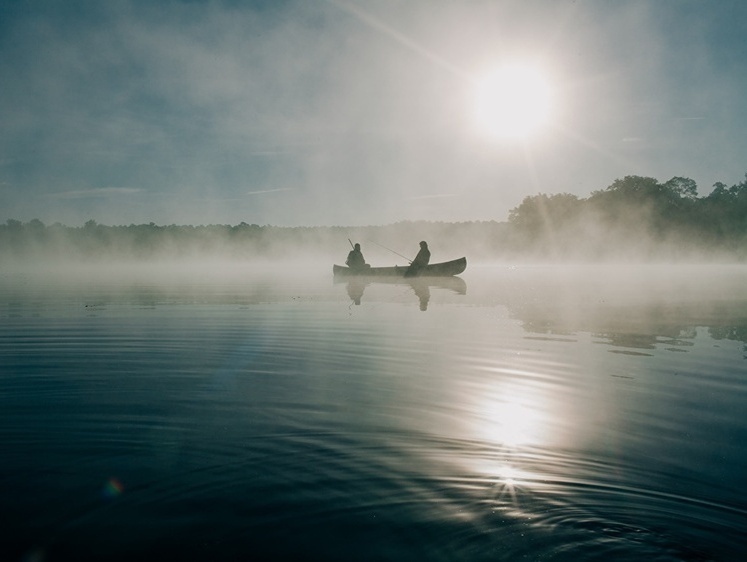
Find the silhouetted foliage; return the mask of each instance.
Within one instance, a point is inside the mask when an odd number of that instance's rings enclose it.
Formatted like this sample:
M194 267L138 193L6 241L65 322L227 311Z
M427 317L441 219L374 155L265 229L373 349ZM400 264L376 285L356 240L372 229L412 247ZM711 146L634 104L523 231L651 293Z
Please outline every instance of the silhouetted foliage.
M375 244L395 248L404 255L415 256L420 239L433 241L444 260L464 255L468 248L476 249L488 236L491 245L505 239L507 224L494 222L454 223L406 221L386 226L346 227L281 227L242 223L238 225L176 225L160 226L153 223L127 226L106 226L89 219L82 227L70 227L56 224L48 228L36 219L26 223L10 220L0 227L0 259L90 260L113 259L147 260L203 258L230 259L277 258L324 255L339 255L343 261L349 248L348 237L360 242L367 251L379 251L379 262L385 265L407 262Z
M684 258L706 252L712 256L744 258L747 254L747 180L728 189L723 183L715 183L713 192L706 197L698 198L696 182L688 178L674 177L663 184L651 177L628 176L614 181L607 189L592 192L588 199L579 199L567 194L548 196L542 194L527 198L509 214L509 222L517 232L523 251L554 257L570 257L577 256L608 257Z

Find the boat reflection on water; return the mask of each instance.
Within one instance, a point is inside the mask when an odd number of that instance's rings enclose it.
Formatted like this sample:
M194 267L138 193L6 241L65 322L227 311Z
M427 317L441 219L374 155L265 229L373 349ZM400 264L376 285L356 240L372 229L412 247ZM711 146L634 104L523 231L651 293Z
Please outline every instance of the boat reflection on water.
M381 284L405 286L409 286L417 297L419 301L420 310L426 311L431 297L431 288L444 289L452 291L457 294L466 295L466 283L461 277L425 277L415 278L393 277L346 277L334 276L334 283L346 283L347 294L355 305L360 305L366 287L372 284Z

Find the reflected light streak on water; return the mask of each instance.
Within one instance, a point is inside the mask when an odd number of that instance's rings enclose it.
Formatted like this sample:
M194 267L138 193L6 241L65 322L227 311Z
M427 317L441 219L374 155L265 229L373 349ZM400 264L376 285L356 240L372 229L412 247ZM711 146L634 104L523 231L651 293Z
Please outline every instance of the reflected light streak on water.
M541 417L535 406L531 406L523 400L519 400L510 394L499 402L487 404L484 408L484 413L481 417L485 420L481 428L485 434L483 438L510 447L517 447L524 444L535 443L542 436L538 434Z

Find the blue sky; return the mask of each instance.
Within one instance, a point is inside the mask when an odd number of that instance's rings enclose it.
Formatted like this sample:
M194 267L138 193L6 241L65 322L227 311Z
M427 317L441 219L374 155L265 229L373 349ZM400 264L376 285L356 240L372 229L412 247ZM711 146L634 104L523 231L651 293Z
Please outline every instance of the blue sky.
M106 2L2 1L0 8L0 218L78 225L92 218L101 223L332 225L386 224L401 220L501 220L529 194L570 192L584 197L626 175L647 175L664 181L676 175L693 178L704 196L718 180L729 185L742 181L747 168L747 3L737 0L565 1L347 0ZM482 133L474 118L474 85L487 68L517 61L541 69L553 94L550 118L533 137L498 140Z

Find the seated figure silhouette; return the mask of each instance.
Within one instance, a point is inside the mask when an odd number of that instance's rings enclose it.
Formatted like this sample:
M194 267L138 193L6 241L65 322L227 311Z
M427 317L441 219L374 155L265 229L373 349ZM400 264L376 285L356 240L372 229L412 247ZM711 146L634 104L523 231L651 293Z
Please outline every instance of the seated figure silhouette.
M430 252L426 241L420 241L420 249L414 260L411 263L405 275L407 277L414 277L419 275L424 268L428 265L430 258Z
M350 251L346 260L346 265L351 269L358 269L356 270L364 269L370 267L370 265L366 264L365 260L362 254L360 244L356 243L354 246L353 250Z

